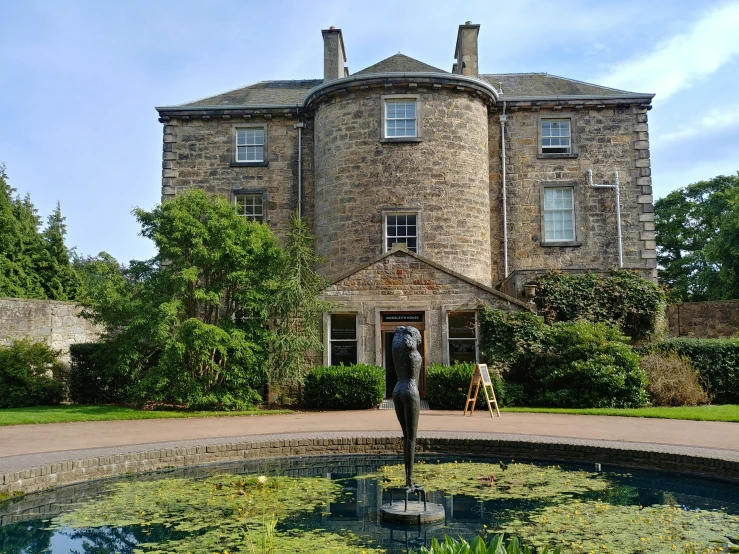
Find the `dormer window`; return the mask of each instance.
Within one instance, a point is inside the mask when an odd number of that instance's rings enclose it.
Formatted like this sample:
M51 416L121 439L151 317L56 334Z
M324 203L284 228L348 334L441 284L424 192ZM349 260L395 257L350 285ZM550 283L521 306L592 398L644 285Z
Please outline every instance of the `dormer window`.
M421 136L419 130L418 103L418 96L390 96L388 97L383 97L383 139L394 139L401 140L416 139Z

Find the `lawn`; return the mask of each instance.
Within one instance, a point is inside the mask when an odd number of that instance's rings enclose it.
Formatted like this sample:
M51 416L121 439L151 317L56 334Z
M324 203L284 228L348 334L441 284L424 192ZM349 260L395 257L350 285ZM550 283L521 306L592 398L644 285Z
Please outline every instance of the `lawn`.
M617 416L655 418L712 421L739 422L739 405L710 405L708 406L684 407L656 407L629 409L605 408L577 409L551 408L501 408L501 411L514 412L554 413L569 414Z
M59 406L52 406L0 409L0 426L27 424L116 420L211 417L242 416L246 415L253 416L291 413L291 410L258 410L221 412L211 411L183 411L145 410L116 406L98 406L63 405Z

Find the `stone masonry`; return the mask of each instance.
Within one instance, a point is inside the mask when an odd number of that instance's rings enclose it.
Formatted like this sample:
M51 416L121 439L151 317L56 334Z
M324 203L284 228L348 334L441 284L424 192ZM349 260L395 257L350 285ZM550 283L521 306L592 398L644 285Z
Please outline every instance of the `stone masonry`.
M62 351L61 358L65 363L69 363L69 345L76 343L93 342L100 336L101 330L92 323L79 315L81 310L76 303L46 300L0 298L0 345L9 345L12 341L27 338L45 343L53 349Z
M448 354L445 346L448 336L446 312L460 310L475 310L481 304L493 305L507 311L518 311L527 308L524 304L453 272L443 269L427 260L403 250L397 250L379 258L365 267L337 281L325 290L322 299L335 303L337 312L347 309L358 311L359 362L383 366L380 356L380 312L396 310L401 306L406 310L425 312L426 359L445 360Z
M418 213L420 242L419 253L485 284L490 285L490 243L488 177L487 115L485 103L479 97L452 91L434 92L417 87L403 88L393 86L391 91L371 89L349 93L322 103L315 116L316 212L316 252L326 259L325 274L333 278L383 252L383 213L390 210L405 210ZM421 114L420 139L410 142L381 141L382 98L403 97L408 94L417 95Z
M677 337L714 338L727 338L739 334L739 300L731 300L727 301L713 301L686 303L668 306L667 315L668 331L670 335Z
M646 116L646 108L621 104L592 106L572 102L568 105L528 106L515 107L508 115L506 126L509 256L509 271L523 270L576 269L606 270L618 268L618 248L614 190L588 187L587 170L593 170L593 183L614 183L614 170L619 172L624 267L636 270L645 277L654 278L656 274L656 252ZM541 183L575 184L576 224L576 246L548 246L542 244ZM544 118L570 119L571 123L573 151L571 155L544 155L540 153L539 140L540 121ZM491 149L490 176L491 206L498 207L491 212L491 229L502 229L501 199L500 120L495 113L490 120ZM493 247L494 283L504 279L501 263L502 243L499 239Z

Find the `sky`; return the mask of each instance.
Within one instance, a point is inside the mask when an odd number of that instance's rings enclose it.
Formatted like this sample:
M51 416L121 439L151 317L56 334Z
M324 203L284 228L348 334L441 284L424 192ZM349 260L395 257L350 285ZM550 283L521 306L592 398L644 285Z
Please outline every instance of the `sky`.
M151 209L160 201L162 130L154 107L184 103L264 80L322 78L323 71L322 30L333 25L342 30L351 73L400 52L442 69L451 70L458 26L468 20L480 24L479 55L481 73L543 72L631 91L657 93L649 117L653 180L655 199L689 183L739 171L739 1L702 0L494 1L279 1L226 0L161 2L151 1L0 0L0 163L6 163L9 182L22 196L29 192L44 221L59 201L68 226L67 244L83 256L106 251L122 262L154 256L154 244L138 235L139 226L130 211L135 207Z

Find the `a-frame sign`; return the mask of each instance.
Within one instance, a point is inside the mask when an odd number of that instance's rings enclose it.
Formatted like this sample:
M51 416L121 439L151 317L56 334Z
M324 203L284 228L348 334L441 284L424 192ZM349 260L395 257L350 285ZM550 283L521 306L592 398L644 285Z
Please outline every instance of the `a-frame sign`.
M488 368L486 364L476 364L475 369L469 388L464 413L466 416L468 409L471 416L474 411L479 390L481 386L485 395L489 412L492 418L494 417L493 410L493 405L499 418L500 416L498 406Z

